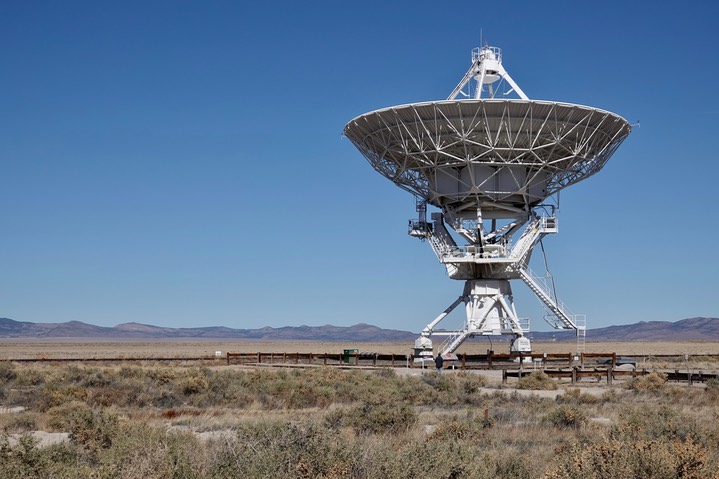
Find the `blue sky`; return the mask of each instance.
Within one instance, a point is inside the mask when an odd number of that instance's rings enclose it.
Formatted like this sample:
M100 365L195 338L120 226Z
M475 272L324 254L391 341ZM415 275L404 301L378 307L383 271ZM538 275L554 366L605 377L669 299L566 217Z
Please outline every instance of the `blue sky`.
M676 320L696 316L719 316L716 243L719 232L716 185L719 167L715 143L719 126L717 2L564 2L255 2L34 2L4 2L0 9L0 182L0 317L37 322L81 321L109 326L128 321L175 327L222 325L241 328L367 323L417 332L461 293L462 282L449 280L428 246L406 235L406 221L415 214L413 198L376 173L341 133L346 122L361 113L391 105L446 98L469 66L471 49L483 39L503 49L505 67L530 98L574 102L609 110L640 123L601 173L561 192L560 233L544 241L559 295L574 312L587 314L589 328L647 320ZM521 282L513 285L518 312L543 331L542 308Z

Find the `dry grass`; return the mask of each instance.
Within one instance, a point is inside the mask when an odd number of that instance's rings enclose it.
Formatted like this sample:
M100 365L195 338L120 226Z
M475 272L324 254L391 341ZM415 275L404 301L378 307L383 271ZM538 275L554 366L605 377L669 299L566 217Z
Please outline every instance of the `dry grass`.
M364 351L387 353L408 354L412 352L410 343L368 343L346 342L336 343L305 341L236 341L214 340L151 341L137 340L113 341L86 339L78 340L57 339L53 340L0 339L0 359L33 359L41 357L52 358L88 358L121 357L133 358L144 357L168 358L177 357L215 357L216 351L221 351L223 355L227 352L246 353L264 352L271 353L341 353L343 349L357 349Z
M416 376L400 375L390 371L343 371L331 368L275 369L204 368L180 366L86 366L40 363L19 365L0 362L3 387L0 406L22 405L29 409L21 414L0 414L0 429L12 435L39 429L70 433L70 442L45 449L35 447L29 438L10 448L0 434L0 478L128 477L185 478L215 477L361 478L470 477L474 478L607 477L713 477L719 458L719 386L712 383L705 389L674 386L625 388L604 386L605 395L589 395L561 385L556 399L510 389L488 388L480 375L455 371L431 372ZM608 455L617 461L602 460Z
M0 339L0 359L32 359L40 357L54 358L147 357L214 357L216 351L226 352L325 353L339 353L344 349L355 348L362 352L408 354L412 352L412 344L400 342L384 343L290 341L245 341L203 340L157 341L138 340L112 341L88 339L78 340L58 339L48 340ZM703 354L719 354L719 342L587 342L586 347L587 352L605 353L614 352L620 355L641 355L646 356L670 354L699 356ZM559 353L569 353L577 349L573 342L533 342L534 352ZM482 338L465 342L458 352L472 354L481 354L490 349L488 340ZM495 340L492 346L496 352L507 352L508 343Z

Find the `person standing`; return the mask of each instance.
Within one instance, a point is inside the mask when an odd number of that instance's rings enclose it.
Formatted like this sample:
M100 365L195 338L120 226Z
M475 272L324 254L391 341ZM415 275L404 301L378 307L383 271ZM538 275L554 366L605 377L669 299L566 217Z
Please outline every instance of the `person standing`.
M435 359L435 363L437 371L440 372L442 371L443 364L443 360L444 361L440 353Z

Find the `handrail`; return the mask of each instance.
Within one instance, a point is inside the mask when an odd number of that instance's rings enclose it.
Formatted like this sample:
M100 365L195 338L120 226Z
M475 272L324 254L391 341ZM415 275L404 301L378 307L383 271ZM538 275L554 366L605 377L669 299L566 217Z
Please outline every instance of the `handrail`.
M527 265L519 269L520 276L524 281L537 295L545 306L559 321L551 321L546 315L544 319L556 329L560 329L560 323L565 327L561 329L578 329L574 315L568 310L562 301L558 300L549 290L546 283L546 277L537 277ZM543 283L536 281L541 279Z

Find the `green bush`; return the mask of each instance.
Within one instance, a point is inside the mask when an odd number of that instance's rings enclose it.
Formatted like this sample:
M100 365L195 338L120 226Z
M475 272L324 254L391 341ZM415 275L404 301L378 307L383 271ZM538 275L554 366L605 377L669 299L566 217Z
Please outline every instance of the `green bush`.
M0 382L6 384L13 381L17 378L17 373L13 364L9 361L0 361Z
M38 370L30 368L13 368L16 375L14 379L15 385L19 387L37 386L43 383L46 377L46 375L42 372Z
M325 424L328 428L336 430L342 427L350 427L358 434L397 434L405 432L411 428L417 423L418 415L412 407L405 404L381 403L373 403L369 402L347 409L341 409L330 412L325 417Z
M37 415L34 413L29 413L25 412L19 414L13 415L5 426L3 431L10 433L21 433L34 431L37 427Z
M545 479L680 479L704 479L714 478L717 471L708 459L708 451L703 447L688 441L683 442L647 441L628 442L613 440L606 440L595 444L574 446L569 453L558 455L554 463L545 474Z
M118 416L112 412L100 409L96 409L77 407L68 414L67 423L69 429L71 441L81 446L87 451L91 453L96 453L103 449L109 448L112 444L113 440L119 433L119 425Z
M456 382L458 382L459 388L464 394L473 395L479 392L480 388L486 386L486 380L484 376L477 374L473 374L464 372L460 372L453 376Z
M336 433L319 427L312 423L301 423L297 424L264 422L260 424L247 424L238 428L236 440L219 445L217 455L207 477L211 477L220 479L242 477L262 478L267 477L297 478L346 477L356 454L352 454L343 439Z
M383 367L375 372L375 374L379 377L388 379L392 379L397 377L397 374L395 370L391 368L385 367Z
M711 379L710 379L705 382L706 390L709 392L715 393L719 393L719 379L713 378Z
M597 396L586 393L581 393L580 389L576 388L567 388L563 394L556 397L556 402L562 404L574 404L578 405L585 404L595 404L600 402L602 400Z
M177 383L179 388L185 396L199 394L206 391L209 387L211 379L211 373L208 369L193 368L178 378Z
M652 391L659 391L663 389L667 381L667 377L666 374L657 372L652 372L642 376L632 378L631 380L626 383L627 389L643 392Z
M205 444L188 431L178 431L134 423L136 424L121 424L117 435L113 439L111 446L98 453L99 464L94 470L105 473L105 477L120 479L162 479L166 478L189 479L197 479L213 477L209 472L211 465L211 454L220 446L213 443Z
M349 424L359 433L385 434L386 433L395 434L404 432L413 427L417 423L418 416L412 407L404 404L399 405L391 404L371 404L367 403L355 409L350 416Z
M453 375L446 374L435 372L431 372L426 374L422 375L422 380L427 384L431 386L435 389L440 392L451 393L455 391L457 387L456 383L453 379Z
M80 477L91 477L90 468L78 462L77 458L72 449L62 444L43 449L37 448L37 441L29 434L23 434L18 440L17 445L11 448L7 436L0 436L0 476L4 479L72 479Z
M457 418L450 420L441 422L434 427L426 438L431 441L435 440L446 441L467 440L478 441L485 437L486 433L485 429L491 427L491 419L489 418L485 421L482 419L477 420L471 416L463 420Z
M535 371L530 374L519 379L517 388L521 389L542 390L554 390L558 388L556 381L552 380L547 374L542 371Z
M636 406L624 406L618 412L619 419L612 428L611 433L612 438L631 441L638 440L677 439L682 440L689 438L698 438L699 432L696 419L671 406L660 404L649 403Z
M85 402L77 401L71 401L48 409L46 413L46 423L51 431L65 431L69 432L73 423L73 418L82 411L86 411L89 407Z
M580 408L578 406L566 404L561 405L556 407L545 416L543 420L555 427L564 428L571 428L576 429L586 424L588 419L585 412Z

